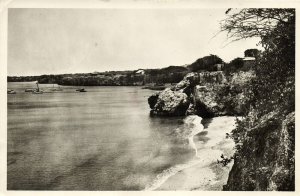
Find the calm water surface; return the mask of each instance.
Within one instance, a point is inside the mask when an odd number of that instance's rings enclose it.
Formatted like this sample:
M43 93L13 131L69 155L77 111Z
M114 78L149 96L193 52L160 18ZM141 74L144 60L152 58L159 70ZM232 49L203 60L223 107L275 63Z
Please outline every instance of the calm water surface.
M179 136L174 135L174 130L183 124L182 118L150 118L147 98L154 92L138 87L84 87L88 92L80 93L75 91L76 87L62 87L64 91L40 94L24 93L25 88L35 88L35 83L8 83L8 88L16 90L17 94L8 95L8 133L7 171L8 189L19 190L140 190L153 181L158 174L174 165L183 163L192 158L194 153ZM51 89L52 85L39 85L43 90Z

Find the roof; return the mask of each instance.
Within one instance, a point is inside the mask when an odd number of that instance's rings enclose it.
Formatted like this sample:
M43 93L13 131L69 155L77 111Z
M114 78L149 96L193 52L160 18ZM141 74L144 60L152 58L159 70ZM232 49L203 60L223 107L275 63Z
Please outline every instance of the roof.
M142 70L138 70L138 71L135 72L137 73L141 73L142 74L146 71Z

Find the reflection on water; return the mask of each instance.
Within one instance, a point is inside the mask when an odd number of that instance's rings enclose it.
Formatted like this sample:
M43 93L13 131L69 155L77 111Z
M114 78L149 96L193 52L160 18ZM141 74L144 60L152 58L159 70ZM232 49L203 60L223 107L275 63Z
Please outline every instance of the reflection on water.
M192 158L194 154L184 141L175 134L174 130L182 125L183 121L181 117L173 118L150 118L147 97L154 92L138 87L85 87L86 93L75 92L76 87L62 87L64 91L51 93L37 94L25 93L23 89L34 87L35 83L8 83L8 88L16 90L17 94L8 95L8 149L7 156L8 174L7 172L8 189L37 190L142 190L162 171L174 165L183 163ZM39 85L42 89L51 88L53 85Z

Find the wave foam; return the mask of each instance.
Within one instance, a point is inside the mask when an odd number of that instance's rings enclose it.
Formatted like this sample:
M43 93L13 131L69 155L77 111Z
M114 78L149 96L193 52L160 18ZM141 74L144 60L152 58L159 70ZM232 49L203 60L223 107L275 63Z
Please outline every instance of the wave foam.
M184 120L184 132L187 133L187 137L189 142L189 144L195 151L195 159L185 164L182 164L176 165L163 171L162 173L158 174L153 182L145 187L145 190L148 191L154 190L158 188L169 178L182 170L192 167L203 161L203 160L198 157L196 144L194 142L193 137L200 132L203 131L204 127L201 123L202 118L198 116L194 115L190 115L192 116L187 116Z

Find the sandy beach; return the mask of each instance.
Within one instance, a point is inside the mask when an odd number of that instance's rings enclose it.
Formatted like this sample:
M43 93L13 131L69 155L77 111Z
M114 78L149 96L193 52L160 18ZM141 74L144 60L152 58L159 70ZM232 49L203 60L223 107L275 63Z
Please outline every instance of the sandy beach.
M202 131L193 137L193 139L197 149L197 154L193 160L186 164L186 167L175 174L171 176L155 190L222 190L223 185L226 184L229 172L233 164L233 161L226 166L217 163L217 159L220 159L221 153L228 157L232 156L234 153L234 143L232 139L226 138L226 133L230 133L235 127L235 117L215 117L210 123L207 128Z

